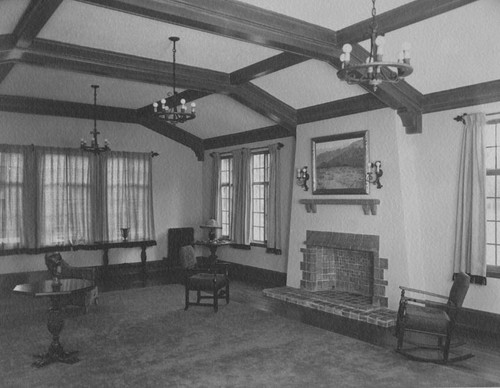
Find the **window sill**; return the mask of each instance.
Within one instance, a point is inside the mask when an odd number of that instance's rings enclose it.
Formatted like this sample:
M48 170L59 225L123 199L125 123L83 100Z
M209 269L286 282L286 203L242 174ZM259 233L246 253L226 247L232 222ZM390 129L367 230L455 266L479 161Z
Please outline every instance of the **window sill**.
M487 268L486 278L496 278L500 279L500 267L498 266L492 266L488 265Z

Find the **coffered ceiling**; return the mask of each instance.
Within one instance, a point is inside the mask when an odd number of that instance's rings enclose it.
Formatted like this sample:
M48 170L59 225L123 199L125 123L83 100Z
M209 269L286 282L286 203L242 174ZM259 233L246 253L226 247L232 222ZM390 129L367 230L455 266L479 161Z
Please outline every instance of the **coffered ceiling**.
M353 61L363 61L367 53L372 1L366 0L183 0L1 0L0 5L0 110L26 113L92 118L93 92L89 85L100 84L98 119L141 124L144 130L152 130L192 148L201 160L204 149L294 135L298 125L348 114L386 107L396 109L408 133L420 133L422 129L422 114L500 100L500 0L379 0L376 5L379 31L386 34L386 57L395 59L402 42L411 42L414 73L404 82L394 85L382 85L377 91L341 82L336 75L342 45L347 42L354 44ZM167 95L172 86L172 48L169 36L181 37L177 45L177 87L188 100L197 102L197 119L175 126L160 122L151 115L151 104Z

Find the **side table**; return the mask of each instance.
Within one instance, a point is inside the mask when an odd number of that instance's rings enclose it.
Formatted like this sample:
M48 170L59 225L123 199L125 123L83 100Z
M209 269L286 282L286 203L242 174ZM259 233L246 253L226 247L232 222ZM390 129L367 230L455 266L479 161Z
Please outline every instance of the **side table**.
M65 352L59 340L60 334L64 326L64 322L61 303L64 296L88 291L94 287L93 282L83 279L78 279L70 278L68 279L49 280L36 283L20 284L13 289L13 292L37 298L49 297L51 302L48 315L47 327L52 336L52 340L47 353L33 356L38 359L32 365L36 367L42 367L57 361L70 364L80 361L76 356L77 351L69 352Z

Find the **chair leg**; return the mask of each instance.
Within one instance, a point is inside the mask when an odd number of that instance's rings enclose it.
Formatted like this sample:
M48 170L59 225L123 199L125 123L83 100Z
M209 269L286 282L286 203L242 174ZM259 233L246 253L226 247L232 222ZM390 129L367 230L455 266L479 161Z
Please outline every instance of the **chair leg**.
M189 288L187 284L185 286L185 309L183 310L187 310L189 306Z
M227 284L225 290L226 304L229 304L230 299L229 292L229 284Z
M403 346L404 336L404 327L400 327L398 328L397 339L397 350L401 350Z
M218 291L214 286L213 294L214 312L217 312L218 310Z

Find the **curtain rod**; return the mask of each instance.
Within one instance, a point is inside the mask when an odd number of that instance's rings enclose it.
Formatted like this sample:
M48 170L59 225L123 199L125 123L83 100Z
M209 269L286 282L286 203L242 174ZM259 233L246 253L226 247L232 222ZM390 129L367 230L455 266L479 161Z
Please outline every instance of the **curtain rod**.
M464 116L468 115L466 114L468 113L463 113L465 114L459 115L453 118L453 120L458 121L456 122L461 122L465 124ZM485 116L489 116L496 115L500 114L500 110L499 112L494 112L485 114Z
M256 152L269 149L267 148L269 147L260 147L256 148L251 148L251 150L252 152ZM221 153L221 156L230 155L232 151L229 151ZM278 149L280 149L284 147L283 143L279 142L278 143ZM212 158L214 155L213 151L212 153L209 154Z

